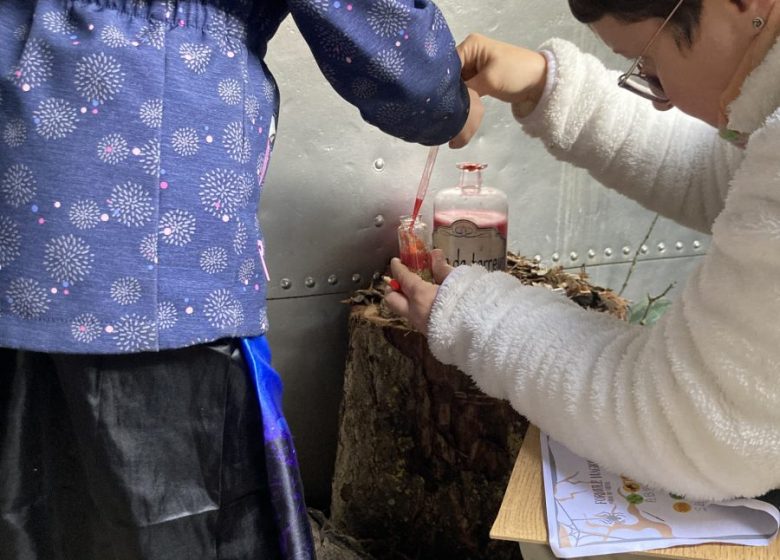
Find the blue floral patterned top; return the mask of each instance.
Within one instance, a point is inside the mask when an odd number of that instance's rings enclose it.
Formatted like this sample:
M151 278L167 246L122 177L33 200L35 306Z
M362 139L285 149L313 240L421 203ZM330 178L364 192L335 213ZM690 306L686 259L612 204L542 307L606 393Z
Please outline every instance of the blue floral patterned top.
M371 123L399 138L430 145L445 142L461 129L469 109L453 39L439 10L426 0L0 0L0 346L35 350L78 353L120 353L175 348L226 337L259 335L267 330L264 248L256 211L273 144L280 94L263 60L269 41L286 15L291 13L329 83Z

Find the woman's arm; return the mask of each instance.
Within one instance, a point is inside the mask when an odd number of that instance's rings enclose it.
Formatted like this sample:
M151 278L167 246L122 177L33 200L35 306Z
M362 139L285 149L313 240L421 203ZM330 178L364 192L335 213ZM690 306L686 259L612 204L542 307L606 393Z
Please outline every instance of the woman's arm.
M780 142L780 124L774 130L753 138L745 160L735 177L724 211L715 220L711 249L689 280L678 303L653 327L632 326L614 318L586 310L545 289L524 286L511 276L474 267L460 267L450 274L438 291L428 325L429 344L436 358L467 372L488 395L508 399L517 410L574 451L632 478L695 498L716 499L759 495L780 485L780 291L776 288L780 267L780 178L776 152Z
M519 119L526 132L541 139L556 158L587 169L595 179L637 201L644 206L684 225L709 233L715 218L722 210L731 179L743 156L742 151L721 139L712 127L676 110L662 112L655 110L650 102L617 87L617 73L608 71L597 58L581 53L573 44L555 38L542 46L548 60L548 92L529 116Z

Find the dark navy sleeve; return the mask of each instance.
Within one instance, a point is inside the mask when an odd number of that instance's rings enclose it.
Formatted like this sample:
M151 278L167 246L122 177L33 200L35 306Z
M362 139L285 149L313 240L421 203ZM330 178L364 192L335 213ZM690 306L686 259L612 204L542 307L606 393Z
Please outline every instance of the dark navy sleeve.
M457 134L464 125L469 109L468 91L460 78L460 62L452 35L439 9L428 0L288 0L292 15L326 79L343 98L357 107L364 119L387 133L402 139L427 145L443 144Z

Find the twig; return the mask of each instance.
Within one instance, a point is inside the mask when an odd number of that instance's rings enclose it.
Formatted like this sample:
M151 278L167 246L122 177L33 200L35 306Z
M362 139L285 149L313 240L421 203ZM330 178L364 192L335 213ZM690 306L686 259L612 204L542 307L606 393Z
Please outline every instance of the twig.
M634 271L643 246L645 245L653 231L660 216L660 214L656 214L644 238L637 248L635 253L629 270L622 286L618 294L618 295L622 296Z
M642 318L640 319L639 324L644 325L648 315L653 305L657 302L665 297L669 293L676 283L672 283L665 289L663 293L655 297L651 297L648 293L648 302L643 314Z

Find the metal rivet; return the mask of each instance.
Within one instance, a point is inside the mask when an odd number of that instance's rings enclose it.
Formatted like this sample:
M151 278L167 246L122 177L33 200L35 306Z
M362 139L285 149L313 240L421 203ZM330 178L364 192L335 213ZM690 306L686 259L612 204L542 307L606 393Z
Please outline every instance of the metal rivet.
M313 277L306 277L304 281L304 283L307 288L311 288L315 287L316 283L316 282Z
M643 254L647 254L649 250L649 247L646 245L642 245L640 249L641 253Z
M604 252L605 256L610 257L613 255L613 250L610 248L606 248Z
M631 248L628 246L624 246L622 249L622 253L625 255L629 255L631 252Z
M292 287L292 283L290 279L286 278L284 278L280 281L280 285L282 289L289 289Z
M701 242L699 241L694 241L693 244L693 248L696 249L700 249L701 247Z
M684 245L682 242L678 241L675 245L675 248L679 251L683 250L684 249Z
M560 256L558 252L554 253L553 252L552 259L554 262L558 262L560 260Z
M535 255L533 259L534 262L536 263L540 263L542 260L542 256L540 255Z
M373 165L375 170L378 171L382 171L385 167L385 161L381 158L379 158L374 161Z
M570 259L573 261L577 261L579 257L578 253L574 252L571 252L570 255Z
M596 252L592 249L591 248L588 252L588 256L591 260L592 259L596 257Z
M338 277L334 274L332 275L330 275L327 280L330 285L336 285L338 282Z
M666 250L666 246L665 243L661 242L659 244L658 242L657 248L659 252L663 252Z
M362 278L360 274L358 273L356 273L352 275L352 279L351 277L353 283L357 283L361 282Z
M381 227L385 224L385 219L383 215L379 214L375 216L374 221L374 225L377 227Z

